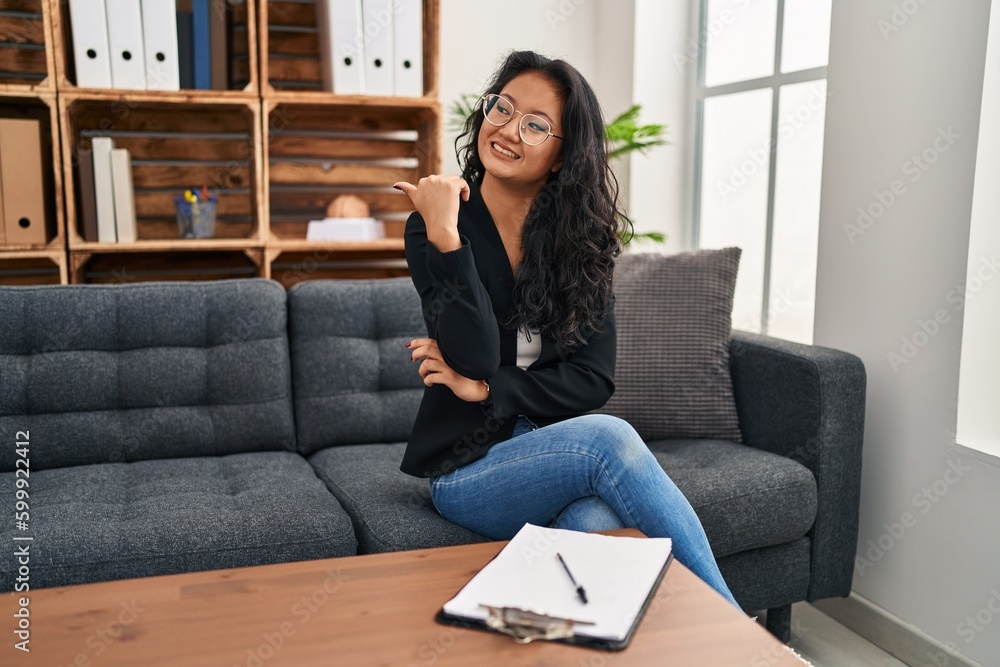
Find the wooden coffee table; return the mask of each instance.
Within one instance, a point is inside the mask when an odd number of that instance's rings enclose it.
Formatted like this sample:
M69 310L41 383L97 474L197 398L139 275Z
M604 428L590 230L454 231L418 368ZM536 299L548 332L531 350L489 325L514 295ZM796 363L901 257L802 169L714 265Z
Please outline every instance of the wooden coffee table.
M30 655L14 649L10 625L19 593L4 594L1 612L4 639L0 651L2 665L170 667L244 667L360 665L427 667L434 665L666 665L673 666L802 665L760 626L734 608L676 560L672 563L630 646L621 653L543 642L517 646L506 636L438 624L433 619L439 608L507 543L491 543L155 577L41 590L30 592ZM638 535L637 531L621 530L610 534Z

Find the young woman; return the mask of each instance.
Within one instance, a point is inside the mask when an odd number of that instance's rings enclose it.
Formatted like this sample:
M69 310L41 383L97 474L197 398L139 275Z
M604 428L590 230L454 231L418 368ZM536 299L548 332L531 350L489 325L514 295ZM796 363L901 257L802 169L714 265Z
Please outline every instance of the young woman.
M631 426L617 417L586 413L604 405L614 392L616 337L612 280L622 215L617 202L617 184L607 163L603 116L593 90L573 66L529 52L513 52L502 63L457 142L463 176L443 175L394 185L410 196L416 211L406 223L405 246L412 279L420 295L429 337L408 342L426 388L401 468L407 474L430 478L432 502L444 518L493 539L510 539L526 522L584 532L634 526L650 537L671 537L676 558L736 605L718 569L703 528L693 510Z

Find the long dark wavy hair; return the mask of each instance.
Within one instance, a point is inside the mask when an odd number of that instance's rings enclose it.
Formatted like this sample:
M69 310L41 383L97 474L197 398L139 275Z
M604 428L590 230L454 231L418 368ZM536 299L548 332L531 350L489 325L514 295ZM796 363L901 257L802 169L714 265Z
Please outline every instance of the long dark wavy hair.
M516 272L510 321L505 325L543 333L568 350L581 346L600 325L612 304L614 261L621 251L619 234L632 225L619 206L619 185L608 163L603 114L594 91L577 69L562 60L554 60L530 51L515 51L506 56L483 94L499 93L511 80L524 73L535 72L551 82L565 100L561 124L563 167L551 175L532 203L522 233L522 258ZM464 131L456 138L455 147L464 180L478 182L485 173L477 145L484 120L480 102L465 122Z

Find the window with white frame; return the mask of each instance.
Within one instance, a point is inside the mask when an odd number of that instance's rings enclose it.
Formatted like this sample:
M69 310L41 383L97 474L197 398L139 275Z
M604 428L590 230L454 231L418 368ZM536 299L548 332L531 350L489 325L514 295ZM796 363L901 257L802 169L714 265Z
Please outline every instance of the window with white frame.
M733 327L811 344L812 340L824 121L827 94L826 77L832 0L700 0L700 45L697 77L692 97L695 102L694 243L703 249L738 245L742 250L733 311Z
M1000 351L996 344L996 333L1000 327L1000 245L1000 193L996 186L1000 176L1000 155L995 148L1000 145L1000 0L994 0L990 17L973 195L966 280L948 293L946 301L962 314L963 322L958 394L956 439L959 444L989 454L993 462L1000 459L1000 413L997 409L997 398L1000 394Z

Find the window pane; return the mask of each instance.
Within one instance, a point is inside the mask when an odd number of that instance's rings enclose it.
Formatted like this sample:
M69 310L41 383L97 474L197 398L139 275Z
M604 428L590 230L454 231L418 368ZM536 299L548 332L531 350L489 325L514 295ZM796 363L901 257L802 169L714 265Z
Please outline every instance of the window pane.
M707 98L704 103L703 143L702 154L699 242L701 248L742 247L733 312L733 327L759 333L762 299L768 180L770 156L769 145L772 95L769 88L741 93Z
M812 344L815 303L815 290L826 90L826 80L783 86L779 92L778 147L776 161L775 205L772 238L771 269L767 334L808 344Z
M702 37L705 45L705 85L709 87L729 83L757 78L773 74L777 7L777 0L708 0L705 33Z
M828 65L829 38L832 0L785 0L781 65L782 72L790 72Z
M1000 5L994 4L990 20L973 190L967 266L965 280L950 284L946 299L950 320L958 322L942 326L961 327L961 341L957 419L957 443L1000 458L1000 412L997 408L1000 395L1000 349L997 345L997 333L1000 329L1000 289L996 259L1000 252L1000 192L996 185L1000 180L1000 91Z

